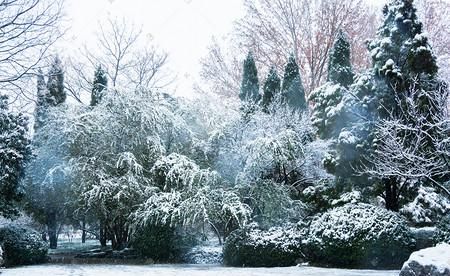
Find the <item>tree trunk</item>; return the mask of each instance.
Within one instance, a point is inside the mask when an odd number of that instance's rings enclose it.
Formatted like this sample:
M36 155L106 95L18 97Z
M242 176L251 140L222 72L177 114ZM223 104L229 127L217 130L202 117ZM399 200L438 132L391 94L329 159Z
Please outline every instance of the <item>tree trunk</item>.
M100 243L102 247L105 247L107 243L107 234L106 227L103 222L100 222L100 226L99 237Z
M58 233L56 217L56 212L52 211L50 211L47 215L47 224L49 240L51 249L56 249L57 247L57 235Z
M82 231L81 242L84 244L86 241L86 222L85 218L83 218L82 225Z
M399 203L398 188L396 179L393 177L388 177L390 178L385 178L382 180L384 184L385 188L385 205L386 209L397 212L399 211Z

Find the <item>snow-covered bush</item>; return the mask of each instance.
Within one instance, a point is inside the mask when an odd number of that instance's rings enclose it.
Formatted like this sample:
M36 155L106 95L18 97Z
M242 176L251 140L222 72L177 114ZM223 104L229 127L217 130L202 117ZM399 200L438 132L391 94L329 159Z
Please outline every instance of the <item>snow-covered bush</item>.
M303 257L301 250L301 243L304 231L295 226L291 225L282 227L273 227L266 230L262 230L251 225L248 227L239 229L232 232L227 238L223 250L224 264L231 266L271 267L282 266L290 266L295 265L297 261Z
M426 187L420 186L417 195L413 201L405 205L400 211L400 212L416 225L421 226L426 226L433 225L441 220L444 215L450 213L450 200L441 194L437 193L435 189L430 187Z
M17 226L7 226L0 229L0 246L3 250L3 256L4 266L9 267L20 265L28 265L42 263L46 262L48 260L47 253L48 249L47 244L43 241L38 233L30 229Z
M349 204L335 208L314 218L310 225L308 237L306 244L307 252L308 257L315 263L323 265L330 265L338 267L385 268L397 268L407 259L409 255L414 249L414 241L411 233L405 222L400 216L393 212L371 205L359 203L360 204Z
M446 215L437 225L436 230L434 238L435 242L438 243L443 242L450 243L450 215Z

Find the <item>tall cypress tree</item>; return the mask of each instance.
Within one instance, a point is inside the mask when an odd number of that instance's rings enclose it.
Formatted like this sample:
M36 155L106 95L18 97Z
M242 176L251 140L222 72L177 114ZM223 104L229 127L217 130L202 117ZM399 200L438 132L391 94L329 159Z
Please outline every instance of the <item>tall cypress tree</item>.
M288 60L285 69L282 86L282 97L283 101L287 103L291 107L298 110L303 110L307 107L306 103L305 94L304 88L300 77L299 68L294 56L292 54Z
M48 91L43 73L41 69L39 69L37 75L37 97L35 111L35 120L34 127L36 131L43 123L44 123L45 119L46 112L51 101L50 102L50 97Z
M95 71L93 84L91 96L91 101L90 105L93 106L97 105L101 100L102 99L107 88L107 77L106 73L103 68L99 65Z
M335 40L329 56L327 81L337 84L339 84L347 88L352 84L354 75L351 64L350 53L350 44L346 35L343 31L339 31Z
M243 74L240 93L239 96L242 101L247 102L251 102L255 103L260 100L259 87L257 70L253 55L251 52L249 52L244 62L243 69Z
M276 69L272 66L270 70L266 80L264 84L263 90L263 94L262 103L263 107L266 108L272 103L274 98L280 91L280 87L281 81L279 77L278 76Z
M58 56L55 56L53 63L52 63L49 71L48 76L47 86L49 94L49 100L51 105L55 106L64 102L67 96L64 87L64 72L63 67L61 61Z

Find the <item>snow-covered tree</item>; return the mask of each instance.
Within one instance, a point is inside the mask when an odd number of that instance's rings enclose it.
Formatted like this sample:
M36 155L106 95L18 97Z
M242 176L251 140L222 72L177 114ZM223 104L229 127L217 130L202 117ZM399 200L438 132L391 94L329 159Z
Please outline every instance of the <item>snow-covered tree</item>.
M309 100L313 102L313 107L311 116L313 124L318 130L318 135L323 139L337 138L338 135L347 122L342 102L343 95L350 92L346 91L353 82L353 72L350 60L350 45L345 34L341 31L339 32L331 50L329 59L327 83L312 92L309 96Z
M278 93L279 94L281 87L280 88L281 81L275 68L276 67L271 67L271 68L265 82L264 83L263 91L262 104L264 108L266 108L273 102L276 97L279 97Z
M87 210L96 216L100 222L103 240L107 237L111 240L114 248L123 248L127 244L130 234L131 223L128 217L151 193L154 188L150 181L150 170L156 161L167 152L181 150L190 144L190 134L181 118L173 112L171 103L163 95L140 91L133 91L126 93L113 93L104 95L102 101L93 109L81 109L77 111L70 123L69 134L71 163L70 167L73 172L73 180L72 187L79 209Z
M250 51L244 61L243 67L243 71L241 87L239 96L242 101L246 102L255 103L260 100L259 87L258 75L256 66L253 55Z
M22 114L14 114L10 112L6 96L0 95L0 216L9 217L17 214L16 205L17 201L21 199L21 194L19 188L19 183L23 175L23 169L25 162L29 159L31 151L29 146L30 142L28 137L27 120Z
M94 75L93 86L92 84L91 100L90 105L93 106L97 105L101 100L103 96L103 95L106 91L108 82L106 73L102 67L103 66L99 65L96 70Z
M61 60L56 55L51 65L48 74L47 88L48 90L48 104L52 106L56 106L66 101L67 96L66 92L64 88L64 71Z
M305 110L307 107L305 96L305 92L300 75L298 66L293 54L289 58L285 67L281 91L282 95L282 100L292 108L300 110Z
M329 58L328 63L328 70L327 81L332 83L339 84L346 88L353 83L353 78L354 74L352 69L350 52L351 54L350 44L347 36L341 29L338 33L331 49Z

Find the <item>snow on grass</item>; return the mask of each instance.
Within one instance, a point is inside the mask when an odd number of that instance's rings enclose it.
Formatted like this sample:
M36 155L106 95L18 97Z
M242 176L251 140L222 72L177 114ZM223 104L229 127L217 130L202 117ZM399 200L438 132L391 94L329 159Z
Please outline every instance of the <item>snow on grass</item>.
M179 275L200 276L216 275L225 276L240 276L247 275L270 276L280 275L291 276L372 276L397 276L399 272L395 271L354 270L340 269L333 269L310 267L295 267L273 268L237 268L203 265L151 265L147 266L129 265L40 265L36 266L28 266L10 269L1 270L1 276L20 276L24 275L31 276L45 275L60 276L78 275L89 276L95 276L100 275L105 276L112 275L116 276L133 275L142 275L175 276Z

